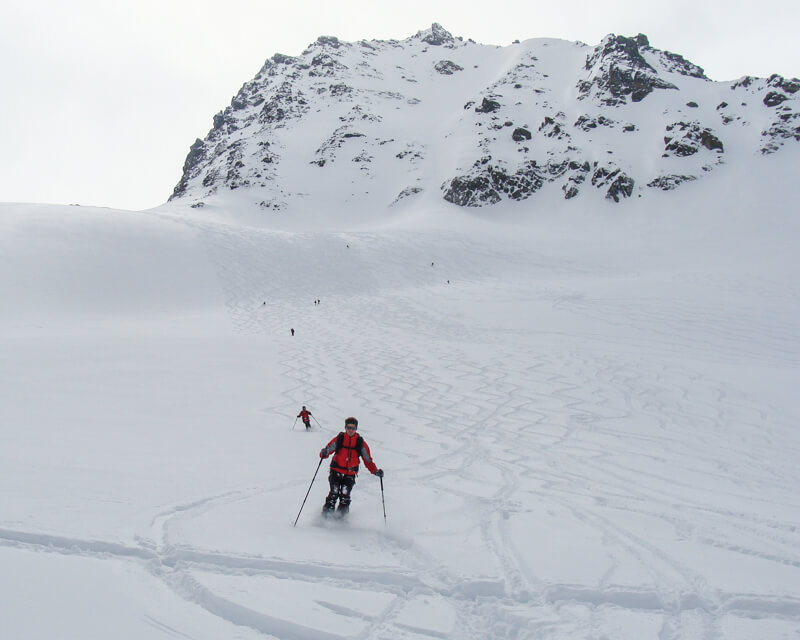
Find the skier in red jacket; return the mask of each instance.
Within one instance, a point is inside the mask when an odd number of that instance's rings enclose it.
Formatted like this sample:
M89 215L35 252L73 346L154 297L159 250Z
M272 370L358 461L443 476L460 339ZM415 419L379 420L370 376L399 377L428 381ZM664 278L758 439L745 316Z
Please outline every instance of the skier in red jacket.
M313 414L307 410L305 406L302 406L301 412L297 416L297 418L302 418L302 420L305 425L306 430L311 430L310 418Z
M347 514L351 500L350 493L355 483L355 479L359 469L359 458L363 459L365 465L371 473L381 478L385 475L382 470L377 467L372 459L370 449L362 437L356 433L358 425L357 419L349 416L345 421L345 430L332 439L320 452L320 458L324 459L333 454L329 477L330 491L326 499L323 509L323 515L330 515L334 510L339 499L338 512L342 516Z

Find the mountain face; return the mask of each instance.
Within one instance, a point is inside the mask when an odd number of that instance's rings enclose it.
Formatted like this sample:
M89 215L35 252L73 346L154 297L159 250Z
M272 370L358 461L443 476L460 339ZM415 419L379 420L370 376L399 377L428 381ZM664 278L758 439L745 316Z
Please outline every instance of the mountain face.
M192 145L172 197L198 207L236 189L257 207L276 211L293 207L386 206L421 198L441 199L463 207L480 207L510 200L534 199L547 193L562 199L606 198L615 201L675 188L684 182L697 180L726 163L747 163L800 141L800 80L773 75L767 79L744 77L734 82L713 82L701 68L676 54L652 48L644 34L631 38L610 34L597 46L550 39L533 39L503 47L483 45L453 36L438 24L404 40L343 42L334 37L321 37L296 58L276 53L213 120L213 129Z

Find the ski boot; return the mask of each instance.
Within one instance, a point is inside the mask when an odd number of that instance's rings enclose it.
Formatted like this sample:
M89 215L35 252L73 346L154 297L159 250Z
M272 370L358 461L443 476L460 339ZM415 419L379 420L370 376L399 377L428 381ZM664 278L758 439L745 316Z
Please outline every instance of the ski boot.
M327 499L323 506L322 513L323 517L330 517L335 515L335 510L336 500L331 501L330 499Z

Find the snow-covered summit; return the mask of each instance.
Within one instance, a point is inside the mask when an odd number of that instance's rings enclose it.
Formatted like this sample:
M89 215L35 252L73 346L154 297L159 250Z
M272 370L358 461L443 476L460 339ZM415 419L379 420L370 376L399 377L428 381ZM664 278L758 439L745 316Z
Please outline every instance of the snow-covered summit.
M800 81L775 75L767 79L745 77L733 82L712 82L700 67L677 54L653 48L643 33L631 38L610 34L597 46L551 39L533 39L503 47L483 45L453 35L438 23L405 40L344 42L333 36L321 36L298 56L272 55L253 80L244 84L229 106L213 117L212 131L192 145L172 198L197 206L225 199L235 189L243 196L236 201L267 210L336 208L384 209L404 201L445 200L456 205L474 207L530 198L543 207L565 200L646 198L661 190L670 190L725 166L758 163L759 157L800 141Z
M455 40L451 33L446 30L438 23L433 23L430 29L421 30L416 34L416 38L428 44L436 46L445 45L453 43Z

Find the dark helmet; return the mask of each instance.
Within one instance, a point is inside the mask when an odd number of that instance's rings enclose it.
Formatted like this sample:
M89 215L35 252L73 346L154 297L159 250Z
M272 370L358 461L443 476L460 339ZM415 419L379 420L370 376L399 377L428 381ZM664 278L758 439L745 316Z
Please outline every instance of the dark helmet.
M305 410L306 408L305 404L303 407L302 405L302 409Z
M349 417L345 419L345 427L349 426L347 425L352 425L356 427L357 430L358 426L358 420L354 417Z

